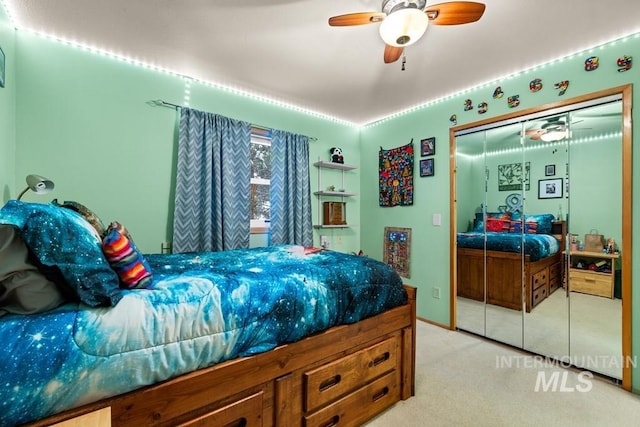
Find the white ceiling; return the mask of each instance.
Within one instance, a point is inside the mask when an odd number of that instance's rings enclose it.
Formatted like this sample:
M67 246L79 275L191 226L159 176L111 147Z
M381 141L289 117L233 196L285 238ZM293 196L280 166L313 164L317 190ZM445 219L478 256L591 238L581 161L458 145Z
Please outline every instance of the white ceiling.
M328 27L327 18L340 14L381 10L381 0L47 0L2 0L18 28L49 34L167 69L183 75L248 92L357 124L366 124L420 104L640 31L640 7L631 0L477 0L486 4L485 14L478 22L457 26L430 26L422 39L406 49L406 71L401 70L401 60L391 64L383 64L384 44L378 34L378 24L350 27Z

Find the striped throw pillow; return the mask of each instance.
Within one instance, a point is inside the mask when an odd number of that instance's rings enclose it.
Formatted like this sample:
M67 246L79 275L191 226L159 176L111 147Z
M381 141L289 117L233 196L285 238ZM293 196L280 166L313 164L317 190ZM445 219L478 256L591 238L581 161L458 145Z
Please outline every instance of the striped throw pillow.
M152 283L152 274L151 269L141 253L136 247L127 230L119 222L112 222L108 228L103 239L102 245L104 254L113 270L118 274L121 288L130 289L137 289L148 288Z

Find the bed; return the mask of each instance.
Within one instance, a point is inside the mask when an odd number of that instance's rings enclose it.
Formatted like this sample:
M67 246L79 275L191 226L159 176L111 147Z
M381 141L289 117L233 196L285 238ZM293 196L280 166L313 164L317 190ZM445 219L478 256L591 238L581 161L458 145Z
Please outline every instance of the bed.
M18 265L19 271L0 270L0 290L13 289L9 299L5 291L0 312L0 368L3 373L3 386L0 390L0 425L49 425L107 411L105 425L302 425L361 424L397 402L414 395L415 325L415 289L405 284L389 266L369 258L318 249L287 245L209 253L141 255L127 230L116 222L106 227L79 204L34 204L9 201L0 212L0 256ZM115 249L106 247L107 236L117 235Z
M562 249L565 235L564 222L555 220L552 214L518 215L502 213L488 213L483 219L482 214L477 215L472 230L457 234L456 244L457 296L496 305L515 310L522 310L523 292L526 312L530 311L543 301L562 284L563 265L562 260ZM485 273L486 275L486 295L485 292Z

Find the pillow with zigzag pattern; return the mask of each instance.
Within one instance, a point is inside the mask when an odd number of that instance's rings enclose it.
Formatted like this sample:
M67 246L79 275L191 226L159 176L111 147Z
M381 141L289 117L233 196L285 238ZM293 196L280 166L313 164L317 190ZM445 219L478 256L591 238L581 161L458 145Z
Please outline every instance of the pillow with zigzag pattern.
M102 242L103 251L111 267L117 274L120 280L120 287L126 289L145 289L151 286L153 279L151 268L140 251L138 250L126 229L118 222L113 221L108 227Z

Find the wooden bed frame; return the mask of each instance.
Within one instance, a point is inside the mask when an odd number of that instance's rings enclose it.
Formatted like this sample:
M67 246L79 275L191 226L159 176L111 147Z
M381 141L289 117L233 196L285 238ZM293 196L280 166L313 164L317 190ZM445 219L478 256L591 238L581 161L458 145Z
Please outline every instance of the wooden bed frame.
M354 324L338 326L291 344L280 346L268 352L249 357L239 358L118 396L112 397L55 415L30 424L34 426L53 425L86 425L88 418L103 419L103 423L92 425L133 426L137 427L148 426L307 426L360 425L399 401L414 396L415 359L416 289L405 284L409 299L409 303Z
M530 312L534 307L546 298L562 284L562 252L533 262L527 254L523 263L521 253L516 253L493 251L485 251L481 249L457 248L457 295L463 297L479 301L485 301L485 253L486 255L486 303L492 304L515 310L522 310L522 281L524 277L525 306L526 312Z

